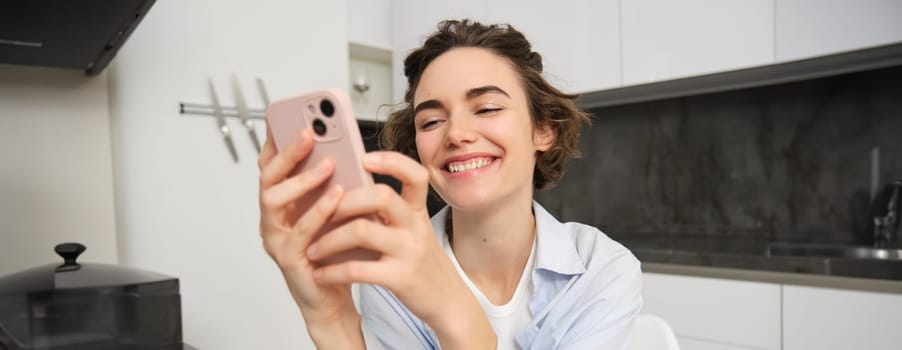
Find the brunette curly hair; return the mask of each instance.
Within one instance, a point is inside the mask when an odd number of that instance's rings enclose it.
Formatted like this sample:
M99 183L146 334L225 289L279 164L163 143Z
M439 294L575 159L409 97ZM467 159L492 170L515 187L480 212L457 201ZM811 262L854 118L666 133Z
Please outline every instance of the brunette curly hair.
M564 93L547 82L542 76L543 67L541 55L533 51L529 42L521 32L508 25L486 25L465 19L441 21L436 32L428 37L423 46L410 53L404 61L404 73L408 80L408 87L404 98L405 106L391 113L382 131L383 148L400 152L419 161L415 141L414 109L413 98L420 79L427 66L435 59L449 50L460 47L484 48L506 59L520 76L525 90L534 127L549 127L554 131L555 141L547 152L537 152L533 178L533 189L541 189L558 181L562 177L564 163L571 158L581 156L578 146L580 129L583 124L590 124L590 117L575 105L574 100L578 95Z

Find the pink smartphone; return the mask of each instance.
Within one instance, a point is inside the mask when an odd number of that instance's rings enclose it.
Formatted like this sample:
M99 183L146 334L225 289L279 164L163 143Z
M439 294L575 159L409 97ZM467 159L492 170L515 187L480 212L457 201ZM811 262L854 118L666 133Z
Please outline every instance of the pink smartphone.
M300 132L307 128L313 128L314 145L310 154L290 173L293 175L313 167L325 158L331 158L336 166L331 178L325 183L298 200L296 206L299 213L305 213L332 184L339 184L346 191L374 184L372 175L363 168L362 161L365 151L362 139L348 96L341 90L332 88L275 101L267 107L266 120L272 134L274 143L277 151L284 149L297 139ZM320 260L321 265L350 260L377 260L380 253L363 249L354 249ZM315 241L323 234L341 223L329 223L314 237Z

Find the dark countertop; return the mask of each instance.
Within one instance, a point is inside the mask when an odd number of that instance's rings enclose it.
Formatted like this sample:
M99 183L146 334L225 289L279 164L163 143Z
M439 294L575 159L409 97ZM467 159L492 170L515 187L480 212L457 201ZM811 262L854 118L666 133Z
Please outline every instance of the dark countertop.
M801 256L767 256L767 246L775 242L767 239L748 237L685 236L681 235L627 235L613 238L632 250L640 261L658 266L664 264L771 272L785 273L803 276L808 275L845 277L893 281L902 281L902 260L888 260Z

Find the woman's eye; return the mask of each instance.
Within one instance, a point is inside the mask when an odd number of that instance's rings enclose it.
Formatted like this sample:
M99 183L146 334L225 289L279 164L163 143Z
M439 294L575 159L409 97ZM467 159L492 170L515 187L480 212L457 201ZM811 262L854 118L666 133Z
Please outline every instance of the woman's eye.
M438 124L438 120L427 120L421 124L420 129L425 130L427 130L437 125Z
M476 114L482 115L491 114L493 113L501 110L501 108L484 108L477 110Z

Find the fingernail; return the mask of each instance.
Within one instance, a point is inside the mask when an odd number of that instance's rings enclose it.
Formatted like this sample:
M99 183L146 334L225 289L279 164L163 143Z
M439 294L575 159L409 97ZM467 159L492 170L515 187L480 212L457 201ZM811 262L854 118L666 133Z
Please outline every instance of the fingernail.
M338 197L341 192L342 188L338 185L335 185L329 190L327 194L327 198L330 200L334 200Z
M302 142L307 142L309 138L310 138L309 133L307 130L303 130L300 134L299 136L299 140Z
M314 245L309 246L307 250L307 254L308 258L312 259L316 259L317 258L316 254L317 248L316 244L312 244Z
M314 175L317 177L321 177L327 175L327 174L329 170L329 165L326 160L322 161L315 167L314 171Z
M321 270L316 270L313 272L313 276L314 280L318 282L319 281L322 279L323 273Z

